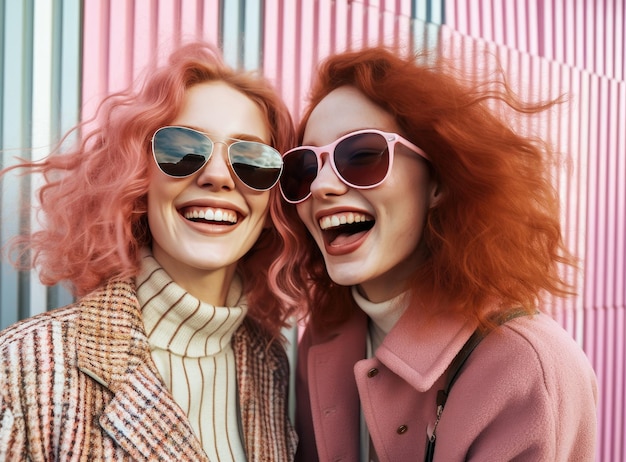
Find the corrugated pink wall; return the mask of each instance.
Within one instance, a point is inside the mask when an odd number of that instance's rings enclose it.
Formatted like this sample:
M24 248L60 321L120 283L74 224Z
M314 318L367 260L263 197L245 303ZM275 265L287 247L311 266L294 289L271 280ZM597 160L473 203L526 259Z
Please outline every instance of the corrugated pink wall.
M563 220L568 246L582 258L581 269L576 275L581 295L566 301L554 301L553 314L585 349L597 373L600 387L598 461L626 461L625 367L626 229L626 160L625 9L623 0L362 0L258 0L90 0L84 2L83 85L84 116L90 115L101 95L125 87L157 52L166 55L168 46L182 39L200 37L222 45L229 63L260 67L277 84L296 118L300 114L314 64L329 53L368 43L384 43L404 46L407 51L425 46L438 47L444 53L457 56L461 65L469 70L482 69L484 62L476 58L485 50L499 58L509 79L523 95L532 98L552 97L565 92L571 100L549 118L539 119L520 127L550 139L571 160L553 171L563 201Z

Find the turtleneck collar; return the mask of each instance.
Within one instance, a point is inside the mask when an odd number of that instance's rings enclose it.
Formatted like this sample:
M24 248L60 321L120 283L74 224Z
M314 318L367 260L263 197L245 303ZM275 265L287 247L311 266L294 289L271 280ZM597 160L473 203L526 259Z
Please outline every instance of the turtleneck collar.
M142 317L148 338L151 346L169 351L179 356L200 357L217 354L230 344L233 334L243 321L247 312L247 308L241 278L236 274L231 284L226 301L226 306L213 306L194 297L173 281L152 255L149 249L143 249L141 270L137 277L137 295L142 311Z
M378 303L371 302L359 293L357 286L352 286L351 291L356 304L366 313L376 327L382 331L384 335L388 334L400 318L408 306L408 300L405 296L409 292L405 292L389 300Z

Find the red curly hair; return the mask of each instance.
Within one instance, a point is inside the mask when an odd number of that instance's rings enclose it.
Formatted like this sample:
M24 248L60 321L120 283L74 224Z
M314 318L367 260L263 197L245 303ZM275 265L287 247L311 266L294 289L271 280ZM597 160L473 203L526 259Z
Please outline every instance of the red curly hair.
M17 168L29 173L42 173L45 181L38 193L40 208L45 218L42 229L13 238L9 247L13 263L22 269L37 268L41 281L47 285L66 283L75 296L83 296L113 278L129 279L137 275L140 265L139 250L152 242L147 220L148 165L152 160L149 141L156 129L170 123L181 110L186 89L196 84L209 81L222 81L248 96L261 107L271 134L271 144L279 150L285 150L295 144L295 131L290 114L274 88L261 76L255 73L236 71L226 66L218 50L208 43L196 42L183 45L172 53L167 64L152 71L137 92L131 89L108 96L99 107L94 120L79 125L67 134L53 153L41 162L22 161L0 173ZM267 270L282 245L281 237L274 227L264 231L255 245L239 263L249 303L249 315L276 337L286 323L287 308L267 285ZM74 133L79 133L79 139L74 148L62 153L62 142ZM93 122L97 127L80 136L80 132ZM270 193L276 197L279 193L275 187Z
M549 179L550 166L555 155L542 141L518 134L493 110L494 103L501 103L519 115L536 114L548 109L559 101L531 104L520 101L502 79L471 85L458 77L444 59L432 59L427 55L404 58L390 49L375 47L330 56L320 66L310 92L309 104L299 125L299 143L308 119L315 106L334 89L346 85L355 87L376 104L394 116L404 136L422 148L430 157L432 174L439 183L441 199L429 212L423 236L428 252L426 262L416 269L409 283L415 307L426 299L431 306L447 306L449 310L459 311L483 325L488 324L491 311L524 310L531 313L537 310L540 298L546 292L559 296L571 295L573 287L560 276L560 264L576 264L563 244L559 219L559 198ZM322 254L297 215L295 206L283 202L276 217L291 229L285 236L286 246L279 260L283 271L273 274L294 300L306 300L311 321L319 329L329 328L346 320L354 306L349 288L334 284L325 269Z

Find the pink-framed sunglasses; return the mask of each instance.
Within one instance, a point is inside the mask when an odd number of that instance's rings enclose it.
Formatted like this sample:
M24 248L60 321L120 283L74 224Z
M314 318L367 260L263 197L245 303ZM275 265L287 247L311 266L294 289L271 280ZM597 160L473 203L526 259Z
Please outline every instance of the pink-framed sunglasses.
M336 175L348 186L359 189L373 188L384 182L392 168L396 143L400 143L428 161L428 156L417 146L398 134L372 129L366 129L349 133L327 145L318 147L314 146L301 146L287 151L283 156L283 171L280 180L280 190L285 200L290 203L295 204L302 202L311 195L311 186L322 167L321 153L328 153L331 165Z

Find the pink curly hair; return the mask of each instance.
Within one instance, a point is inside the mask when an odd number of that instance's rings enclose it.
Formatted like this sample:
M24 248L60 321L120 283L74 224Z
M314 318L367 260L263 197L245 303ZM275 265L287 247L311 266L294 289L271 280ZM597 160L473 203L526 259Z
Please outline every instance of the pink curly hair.
M420 306L419 300L431 299L430 306L447 306L486 326L492 309L503 311L522 308L530 313L535 311L542 292L564 296L572 293L572 287L560 277L559 264L575 265L575 260L564 247L559 220L559 199L549 180L549 168L553 154L543 142L519 135L489 108L491 102L501 102L518 114L534 114L548 109L559 101L526 105L516 97L504 82L488 82L469 85L457 78L445 62L402 57L387 48L375 47L333 55L320 65L309 95L309 104L299 125L299 143L312 109L334 89L346 85L355 87L375 103L395 117L404 136L418 145L430 156L432 173L440 184L441 200L429 212L423 236L428 252L426 263L415 271L408 285L412 290L413 306ZM330 328L346 320L354 306L349 289L334 284L325 269L322 254L298 217L295 206L282 202L275 214L279 229L290 229L285 235L285 246L276 266L277 271L270 274L295 301L306 304L313 323L318 329Z
M19 236L12 240L9 247L13 263L21 269L36 268L43 284L68 283L74 296L84 295L113 278L129 279L136 275L140 266L139 249L152 242L147 220L148 163L152 161L149 141L156 129L171 122L181 109L185 91L195 84L208 81L222 81L245 94L262 107L271 135L271 144L280 151L291 147L295 141L293 122L287 108L271 85L259 74L236 71L225 65L218 50L209 44L197 42L184 45L172 53L167 64L151 72L139 91L129 90L110 95L101 103L96 116L97 127L80 138L74 149L61 153L62 141L52 155L40 162L21 161L18 165L5 169L2 173L17 168L29 173L41 173L46 181L37 193L45 218L43 229ZM281 294L274 294L267 283L267 272L283 241L274 227L263 232L256 244L238 264L243 275L250 308L249 314L275 337L286 324L287 308L281 301ZM87 124L81 124L65 136L83 130ZM278 191L275 187L270 194L277 197Z

